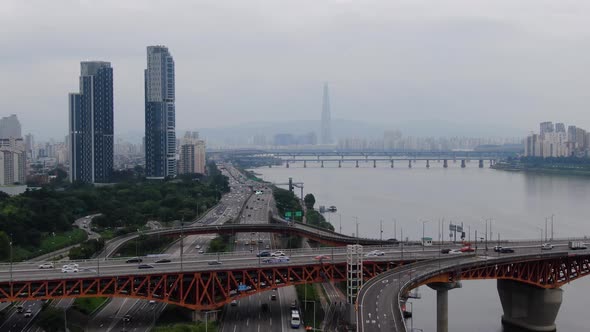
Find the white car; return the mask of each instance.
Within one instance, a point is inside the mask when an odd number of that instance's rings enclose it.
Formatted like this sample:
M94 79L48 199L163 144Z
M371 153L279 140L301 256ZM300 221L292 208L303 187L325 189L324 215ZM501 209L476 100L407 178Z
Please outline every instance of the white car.
M75 269L79 268L79 265L77 263L69 263L65 265L63 265L63 268L77 268Z
M462 254L462 251L458 249L454 249L452 250L451 250L447 253L452 254Z
M63 274L64 273L77 273L78 271L78 269L77 268L64 266L61 270Z
M277 251L273 253L271 253L272 258L273 257L277 257L286 256L286 254L282 251Z
M541 245L541 249L544 250L549 250L553 249L554 246L552 244L548 243L545 243Z
M44 264L40 264L38 268L41 269L52 269L54 268L54 264L52 263L42 263Z

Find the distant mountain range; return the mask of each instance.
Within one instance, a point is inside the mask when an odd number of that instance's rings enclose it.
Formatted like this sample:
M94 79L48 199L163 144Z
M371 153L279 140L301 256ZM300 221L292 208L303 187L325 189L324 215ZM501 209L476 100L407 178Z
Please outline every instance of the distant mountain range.
M452 137L456 136L471 137L524 137L526 133L524 130L507 127L493 126L467 126L449 121L415 121L389 125L381 124L373 124L365 122L337 119L332 119L332 126L333 137L336 141L340 138L348 137L375 138L382 138L385 131L390 130L399 130L404 137L410 136L419 137ZM228 144L246 144L254 135L264 135L269 143L274 135L280 133L287 133L295 135L303 135L314 131L319 138L320 120L299 120L286 122L245 123L241 125L215 128L178 128L176 137L182 137L187 130L199 131L201 137L211 145ZM116 136L124 140L135 142L140 142L143 136L143 132L130 132Z

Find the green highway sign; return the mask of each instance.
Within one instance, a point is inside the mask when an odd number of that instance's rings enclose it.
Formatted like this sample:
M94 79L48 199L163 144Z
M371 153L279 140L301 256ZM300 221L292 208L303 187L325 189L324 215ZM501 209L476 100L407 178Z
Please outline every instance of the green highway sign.
M296 211L295 213L295 217L302 217L302 211Z
M285 212L285 217L291 217L292 216L292 212Z

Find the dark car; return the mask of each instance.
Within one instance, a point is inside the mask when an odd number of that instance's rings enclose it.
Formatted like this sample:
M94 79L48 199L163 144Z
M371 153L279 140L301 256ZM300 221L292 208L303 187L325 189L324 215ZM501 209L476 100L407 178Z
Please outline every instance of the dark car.
M514 250L512 248L504 247L500 249L500 253L514 253Z
M220 261L210 261L209 260L208 265L220 265L223 263Z
M277 299L277 298L276 294L272 294L270 298L272 302L273 301L276 301Z
M148 269L155 268L152 265L148 264L140 264L142 265L138 265L138 269Z
M160 259L156 261L154 262L156 263L169 263L172 261L169 259Z
M136 258L131 258L127 260L126 259L126 263L141 263L143 260L141 258L135 257Z
M129 316L128 314L124 316L123 319L124 322L131 322L132 319L130 315Z
M262 251L260 252L255 256L260 257L270 257L271 255L272 254L268 251Z
M448 254L450 251L450 249L446 248L444 248L440 250L440 253L443 254Z

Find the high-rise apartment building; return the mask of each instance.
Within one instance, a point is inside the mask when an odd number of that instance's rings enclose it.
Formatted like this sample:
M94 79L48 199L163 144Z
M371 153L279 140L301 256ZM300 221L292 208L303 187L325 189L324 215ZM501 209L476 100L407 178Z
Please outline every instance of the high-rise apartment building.
M205 142L199 139L198 132L186 132L180 146L180 156L178 174L205 174L206 157L205 150Z
M16 183L24 184L26 181L26 157L24 143L22 138L0 138L0 185L12 185Z
M35 146L34 136L32 134L29 134L25 135L25 150L27 158L32 161L36 159L36 155Z
M13 114L7 117L2 117L0 120L0 139L9 138L22 138L21 129L21 125L16 115Z
M328 84L326 82L323 89L323 99L321 119L321 144L332 144L331 121L331 115L329 95L329 91Z
M146 177L150 179L163 179L171 176L175 176L177 171L176 156L175 111L175 75L174 60L166 46L147 46L147 68L144 73L145 77L145 141Z
M545 137L545 134L554 132L555 129L553 123L551 122L544 122L540 123L540 135L542 138Z
M114 131L113 116L113 71L109 62L97 61L81 62L80 91L76 93L69 93L69 143L70 181L80 181L88 183L106 183L110 181L113 167L113 135Z
M555 132L556 132L560 133L558 132L566 133L566 131L564 123L556 123L555 126Z

